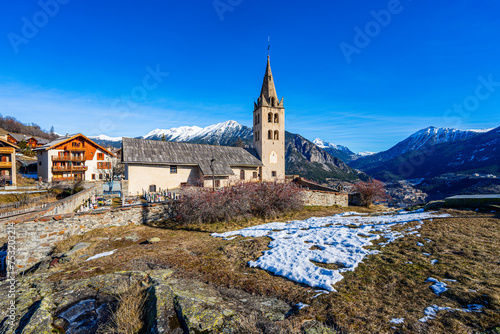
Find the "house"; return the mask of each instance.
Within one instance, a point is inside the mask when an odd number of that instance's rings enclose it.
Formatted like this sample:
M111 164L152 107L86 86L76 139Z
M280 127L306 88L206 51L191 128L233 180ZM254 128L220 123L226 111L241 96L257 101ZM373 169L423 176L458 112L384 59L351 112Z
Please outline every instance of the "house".
M259 168L263 166L259 159L243 148L236 147L194 144L127 138L123 138L123 149L122 158L125 165L125 179L129 180L128 189L129 194L134 195L141 194L144 190L153 192L162 189L178 188L184 185L199 185L207 187L224 187L235 181L250 181L259 179Z
M49 140L42 138L39 137L20 134L16 134L11 133L7 134L7 141L18 146L19 146L19 143L23 141L32 149L42 146L48 143L50 141Z
M224 187L235 182L266 181L285 181L285 110L283 104L283 98L278 100L270 65L270 61L268 56L266 69L260 95L254 104L253 117L253 149L235 147L182 143L126 138L122 139L122 161L125 166L125 178L128 182L128 195L135 195L140 194L144 191L156 191L160 189L169 189L176 188L186 185L197 185L207 187Z
M17 184L16 159L16 151L20 151L20 148L14 144L9 142L6 140L0 139L0 183L4 184L9 183L14 186Z
M74 134L59 138L33 150L37 155L37 162L38 178L46 182L69 181L95 181L107 179L111 177L113 154L108 150L97 144L82 134Z

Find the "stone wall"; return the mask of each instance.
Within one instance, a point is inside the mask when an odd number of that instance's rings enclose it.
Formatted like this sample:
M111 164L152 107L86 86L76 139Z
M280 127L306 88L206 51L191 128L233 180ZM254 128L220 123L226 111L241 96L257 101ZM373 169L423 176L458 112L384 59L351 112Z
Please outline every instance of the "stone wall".
M123 226L131 224L136 225L171 218L173 214L172 205L168 203L162 204L141 205L111 210L107 210L96 213L77 214L73 213L53 216L47 216L30 220L15 223L16 266L21 269L27 269L35 264L51 253L55 243L74 235L79 235L90 231L97 228L104 228L114 226ZM0 231L0 239L6 239L6 229L8 222L3 222Z
M348 194L346 193L330 192L324 191L308 190L304 190L304 205L309 206L333 206L335 205L343 207L348 207Z
M83 190L73 195L56 202L48 204L48 207L44 207L43 209L31 212L28 213L0 219L0 226L5 223L10 222L16 223L38 219L47 216L66 214L73 212L80 207L83 203L94 195L102 193L102 184L96 184L91 184L91 188Z

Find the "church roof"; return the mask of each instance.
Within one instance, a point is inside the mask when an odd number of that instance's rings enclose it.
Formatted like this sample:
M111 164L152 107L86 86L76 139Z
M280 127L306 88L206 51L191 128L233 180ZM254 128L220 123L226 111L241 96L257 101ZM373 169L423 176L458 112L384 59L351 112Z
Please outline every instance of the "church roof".
M283 98L279 102L276 91L273 77L271 69L269 56L268 56L266 69L260 94L257 105L259 106L268 106L279 107L283 108Z
M123 138L122 143L122 158L124 163L139 164L182 165L198 165L203 175L212 175L211 160L214 159L213 163L214 175L222 176L234 175L231 166L248 166L255 167L262 166L262 162L253 155L244 149L239 147L220 146L150 140L127 138Z

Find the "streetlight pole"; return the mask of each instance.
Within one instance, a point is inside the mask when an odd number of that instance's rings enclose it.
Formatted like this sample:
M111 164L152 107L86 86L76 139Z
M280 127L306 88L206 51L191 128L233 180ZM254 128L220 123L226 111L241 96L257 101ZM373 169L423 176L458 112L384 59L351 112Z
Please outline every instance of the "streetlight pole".
M213 163L215 160L213 157L210 161L210 166L212 173L212 178L213 192L215 192L215 177L214 172Z

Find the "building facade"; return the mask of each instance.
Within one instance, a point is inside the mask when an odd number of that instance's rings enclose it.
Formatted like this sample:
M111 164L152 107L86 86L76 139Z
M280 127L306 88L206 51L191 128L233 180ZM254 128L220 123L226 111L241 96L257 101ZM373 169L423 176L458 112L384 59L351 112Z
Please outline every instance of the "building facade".
M260 95L256 103L254 101L253 122L253 145L263 164L261 175L261 180L268 181L281 180L285 180L285 109L283 103L283 98L279 101L277 95L271 70L269 55Z
M16 151L21 150L16 145L0 138L0 184L10 184L14 186L17 185Z
M122 145L122 160L125 165L125 178L128 182L128 195L141 195L144 191L153 192L185 186L197 186L221 188L240 182L259 181L259 173L262 163L251 151L238 147L194 144L127 138L123 138Z
M7 141L18 146L23 141L32 149L43 146L49 142L49 140L42 138L39 137L26 135L9 133L8 135L7 133Z
M108 150L102 147L80 133L59 138L33 150L37 153L37 166L38 178L45 182L72 181L96 181L109 179L112 176L113 160L114 155Z

